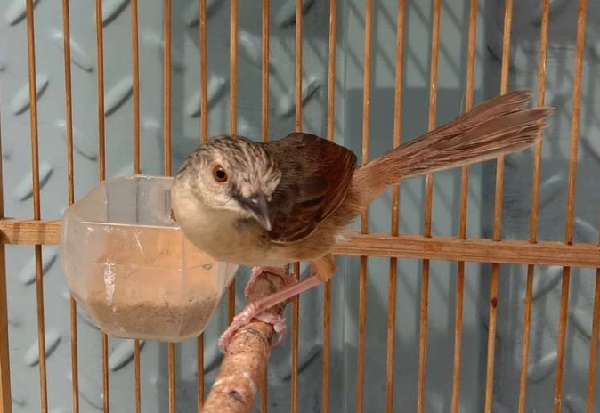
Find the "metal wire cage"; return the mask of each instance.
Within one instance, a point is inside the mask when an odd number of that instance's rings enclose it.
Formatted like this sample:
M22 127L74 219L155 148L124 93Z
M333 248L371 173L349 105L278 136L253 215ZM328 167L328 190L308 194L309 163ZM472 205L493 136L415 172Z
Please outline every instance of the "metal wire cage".
M0 412L177 411L200 409L219 364L215 340L241 306L244 273L232 286L210 328L199 338L176 346L110 338L88 323L65 288L56 262L60 211L105 178L124 173L170 174L195 145L218 133L238 133L254 139L276 139L294 130L307 130L351 147L365 161L450 119L482 100L521 86L536 90L536 105L553 105L557 111L542 143L531 150L480 165L409 180L373 203L354 236L336 251L343 263L337 276L321 288L304 294L289 307L290 337L273 354L256 408L262 412L296 411L538 412L597 412L597 356L600 309L600 261L598 222L600 158L598 96L600 3L585 1L380 0L252 2L224 1L118 0L86 2L63 0L11 0L0 4L0 297Z

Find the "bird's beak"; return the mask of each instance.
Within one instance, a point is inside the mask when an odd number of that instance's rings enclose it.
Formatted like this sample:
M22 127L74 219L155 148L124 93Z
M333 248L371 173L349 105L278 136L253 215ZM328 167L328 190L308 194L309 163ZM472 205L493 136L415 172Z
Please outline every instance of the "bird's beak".
M259 193L247 198L240 197L239 202L251 212L254 217L267 231L271 231L272 227L272 224L270 220L268 206L267 201L263 193Z

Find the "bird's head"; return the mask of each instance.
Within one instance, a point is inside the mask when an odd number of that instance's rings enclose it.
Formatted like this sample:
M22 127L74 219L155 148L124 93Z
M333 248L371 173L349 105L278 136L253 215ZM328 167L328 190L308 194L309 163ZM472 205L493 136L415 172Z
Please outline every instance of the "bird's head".
M275 190L280 182L281 174L275 161L260 143L256 143L244 137L223 135L212 139L193 153L184 163L175 177L175 185L181 188L196 201L208 207L219 210L225 210L239 214L240 218L253 218L269 232L272 227L271 218L269 212L269 203Z

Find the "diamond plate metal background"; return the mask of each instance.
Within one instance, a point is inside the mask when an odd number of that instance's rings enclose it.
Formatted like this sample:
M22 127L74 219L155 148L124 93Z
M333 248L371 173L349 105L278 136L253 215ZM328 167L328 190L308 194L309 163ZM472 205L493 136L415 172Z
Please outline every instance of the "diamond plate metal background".
M577 2L551 1L547 103L558 109L544 146L540 208L540 240L562 240L564 230ZM0 3L0 79L6 216L32 216L27 75L25 0L13 0ZM67 194L61 4L59 0L35 0L38 118L42 217L58 218L67 203ZM103 2L107 176L133 172L132 70L129 1L107 0ZM95 187L98 177L97 67L93 1L71 1L71 37L76 197ZM7 247L10 334L14 412L39 412L33 248ZM173 164L176 168L200 140L198 2L183 0L172 3ZM596 179L600 172L598 62L600 58L599 5L590 0L586 48L576 211L576 240L594 242L597 237L599 200ZM140 1L140 34L142 172L162 174L163 4L158 0ZM361 140L364 1L352 0L338 4L336 140L360 153ZM456 264L432 262L429 304L426 412L447 412L451 396ZM333 283L332 320L332 407L337 411L353 411L356 397L355 376L358 312L358 260L346 259ZM534 292L528 412L551 410L562 268L537 268ZM494 395L496 413L515 411L517 403L525 273L524 266L505 266L501 270ZM60 271L56 247L44 247L45 285L49 407L52 413L71 411L68 293ZM393 100L397 1L381 0L374 5L370 156L377 157L392 146ZM483 404L489 292L489 267L468 263L465 287L461 412L480 411ZM426 129L432 16L431 2L412 0L408 5L402 140L419 135ZM292 0L271 3L270 137L274 140L294 129L295 6ZM407 411L416 409L419 302L421 263L416 260L402 260L399 265L396 344L396 405ZM442 12L437 124L449 121L464 108L468 14L468 0L445 0ZM325 136L329 2L306 0L304 24L304 129ZM565 408L574 413L584 412L590 337L593 271L578 269L572 279L566 362ZM384 409L388 259L369 259L365 396L371 412ZM260 108L261 10L258 2L240 2L238 133L257 139L260 135ZM229 132L229 1L208 0L208 58L209 134ZM302 295L300 311L299 412L319 411L321 380L321 290ZM476 101L498 94L504 2L500 0L481 1L478 20L475 91ZM536 88L540 8L537 1L515 1L510 86ZM528 238L532 151L507 158L503 228L503 237ZM81 412L102 411L100 333L81 312L79 316L79 379ZM491 236L495 168L490 163L470 168L467 236ZM115 413L133 411L133 341L110 338L110 407ZM142 349L142 402L145 413L167 410L166 346L147 342ZM457 235L460 171L449 171L435 176L433 232L439 235ZM289 411L290 340L274 353L269 368L269 412ZM196 402L195 341L177 346L177 411L192 411ZM423 224L424 179L409 180L402 188L401 232L422 232ZM211 384L219 359L214 342L226 325L226 299L205 335L207 386ZM391 223L389 193L370 208L370 231L388 232ZM242 272L238 298L247 274Z

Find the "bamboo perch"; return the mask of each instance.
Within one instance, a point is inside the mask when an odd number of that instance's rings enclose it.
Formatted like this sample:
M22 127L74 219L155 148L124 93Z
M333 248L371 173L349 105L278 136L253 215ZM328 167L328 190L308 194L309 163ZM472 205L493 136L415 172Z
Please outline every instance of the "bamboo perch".
M219 372L202 409L200 413L248 413L252 411L259 386L263 381L272 346L271 342L274 332L271 325L260 321L253 321L246 326L237 331L230 341ZM247 290L247 302L251 303L285 288L288 283L280 276L266 271L261 273L253 284ZM270 308L268 312L280 316L288 303L283 303Z

